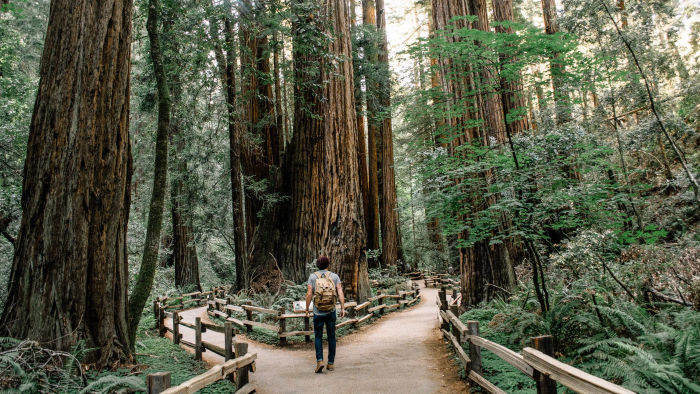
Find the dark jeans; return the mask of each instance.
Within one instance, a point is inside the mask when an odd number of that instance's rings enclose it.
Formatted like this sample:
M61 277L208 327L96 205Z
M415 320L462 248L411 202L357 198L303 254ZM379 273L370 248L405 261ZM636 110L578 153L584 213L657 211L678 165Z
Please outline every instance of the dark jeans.
M336 312L334 311L326 315L318 315L314 314L313 320L315 341L316 361L323 361L323 345L322 341L323 337L323 329L325 323L328 343L328 363L334 363L334 361L336 350L336 338L335 334L336 316Z

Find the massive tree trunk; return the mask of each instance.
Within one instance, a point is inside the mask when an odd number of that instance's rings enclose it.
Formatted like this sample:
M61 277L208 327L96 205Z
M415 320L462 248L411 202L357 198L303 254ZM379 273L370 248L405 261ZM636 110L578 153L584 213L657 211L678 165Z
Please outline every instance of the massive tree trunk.
M31 123L24 173L22 204L23 213L9 283L9 295L0 322L3 334L39 341L42 345L67 352L83 339L88 350L86 361L102 368L131 358L127 306L128 271L126 237L130 197L131 160L129 142L129 86L132 2L128 0L97 2L81 2L54 0L51 7L40 73L40 82Z
M381 116L381 122L379 126L379 134L381 138L381 204L380 209L382 244L382 261L384 266L396 265L398 260L403 258L399 230L398 208L396 191L393 146L393 136L391 112L391 78L388 57L389 56L386 32L386 20L384 0L377 0L377 28L380 35L378 53L379 77L379 97Z
M159 31L160 5L158 0L149 0L148 13L146 26L148 33L150 45L150 53L156 82L158 97L158 118L155 150L154 177L151 197L144 250L138 276L134 285L129 304L129 315L130 319L129 332L132 346L135 340L136 332L143 309L150 294L158 259L165 196L167 185L168 153L168 140L170 129L170 116L171 102L168 84L163 64Z
M173 158L175 162L175 170L171 177L171 206L173 241L173 256L175 275L175 287L201 290L197 252L194 239L189 200L184 181L188 173L186 160L183 156L184 145L179 121L175 118L172 130L172 136L174 140L174 147Z
M440 220L437 216L426 221L427 233L440 258L440 262L444 263L443 259L444 253L444 245ZM431 88L436 89L440 87L440 79L439 70L436 66L439 60L431 56L430 60L431 74ZM444 119L433 119L431 123L432 129L431 143L437 148L443 145L439 141L438 129L439 129ZM431 3L428 7L428 23L429 37L431 40L435 38L435 25L433 15L433 7ZM427 187L424 186L424 194L428 195Z
M245 209L243 193L243 173L241 159L242 130L239 123L238 108L238 100L236 90L236 77L235 73L236 63L235 38L233 23L231 19L232 8L230 0L225 0L224 33L225 53L222 57L225 65L224 76L224 87L227 107L229 139L229 158L231 185L233 230L235 247L234 253L236 273L236 289L241 290L247 288L249 283L247 245L245 227Z
M459 248L460 259L461 283L463 297L462 306L472 306L501 292L498 288L509 289L513 284L512 268L508 248L503 244L489 245L489 235L467 247ZM488 142L486 136L477 129L467 125L479 117L478 98L468 96L474 89L474 73L469 65L446 54L439 59L441 83L447 100L447 108L459 109L466 100L468 107L459 112L454 111L454 117L444 120L450 125L449 132L451 134L449 152L453 157L463 157L461 146L477 141L484 145ZM463 204L471 206L473 216L496 201L492 198L481 198L480 185L488 184L489 174L487 170L484 174L475 175L473 179L453 178L455 185L464 196ZM467 0L451 1L433 0L433 22L437 30L444 30L453 17L469 15ZM459 240L466 240L470 238L470 233L466 230L458 235ZM465 27L468 22L458 21L457 28ZM456 41L460 38L449 34L446 39ZM464 221L469 218L461 215L457 220Z
M480 92L482 117L485 123L487 135L496 141L502 142L506 140L503 108L500 95L498 93L499 87L499 83L495 77L493 68L485 65L480 72L480 82L477 87ZM474 28L486 32L490 32L486 0L469 0L470 14L479 17L474 23Z
M249 0L240 1L238 7L241 17L239 22L241 79L241 96L240 103L243 109L242 120L246 131L244 135L242 157L244 175L256 182L269 180L271 167L280 165L280 154L278 130L275 121L275 113L270 63L270 47L268 38L260 22L265 12L264 4L260 2L253 3ZM264 200L257 191L245 189L245 212L247 249L249 254L259 238L258 229L260 222L259 214L264 207Z
M527 116L523 115L516 117L516 114L523 113L527 105L526 97L523 86L522 80L519 75L515 78L500 77L502 107L505 115L512 120L510 122L506 121L505 125L512 135L516 135L521 133L530 128ZM514 22L513 13L512 0L493 0L494 20L498 22ZM514 28L499 26L495 28L497 33L514 34ZM505 54L499 54L501 64L514 60Z
M367 294L368 286L360 270L360 257L365 238L364 223L358 176L357 144L353 73L351 59L350 23L347 0L324 0L318 4L295 0L292 7L297 19L292 28L296 81L295 124L285 176L286 187L291 197L287 211L283 210L286 221L280 235L279 254L283 269L288 279L303 281L307 273L305 266L321 253L328 255L331 261L331 269L338 273L346 289L348 297L361 299ZM327 54L309 51L310 44L315 48L327 48Z
M370 37L365 37L364 55L365 59L364 65L365 69L364 75L367 88L366 102L367 116L367 141L368 163L368 212L369 216L365 222L370 224L366 227L367 235L367 248L371 250L379 249L380 222L379 207L379 177L378 154L379 130L377 116L379 106L376 82L376 66L378 62L378 55L374 35L370 33ZM373 32L376 28L376 12L374 0L362 0L363 18L363 23L369 32ZM379 264L376 259L368 261L369 267L375 267Z
M188 177L187 160L184 153L185 147L183 131L184 120L177 109L183 105L182 93L185 83L180 72L170 75L169 87L172 97L172 114L170 133L173 166L170 170L170 185L172 232L172 258L174 265L176 287L180 288L201 290L197 252L194 240L190 199L185 184ZM178 60L182 59L182 49L179 40L167 40L168 35L174 34L171 27L175 26L180 13L178 7L166 6L163 10L163 35L166 39L163 44L164 55L163 60L166 69L179 69L184 67L184 62Z
M558 53L553 53L550 63L550 68L553 90L556 112L556 118L557 124L562 124L572 120L571 111L566 83L563 79L565 71L565 66L560 62ZM559 32L556 16L556 4L555 0L541 0L543 12L543 17L546 34L553 35Z
M189 213L185 207L185 198L184 185L182 180L174 180L172 184L171 196L172 206L173 246L173 255L175 274L175 287L201 290L197 252ZM186 165L178 165L178 170L183 171L187 169Z

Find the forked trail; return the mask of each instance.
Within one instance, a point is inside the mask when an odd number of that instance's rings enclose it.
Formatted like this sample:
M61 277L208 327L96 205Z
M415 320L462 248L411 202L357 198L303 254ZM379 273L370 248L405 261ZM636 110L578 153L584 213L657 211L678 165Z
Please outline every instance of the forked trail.
M236 340L249 342L248 352L257 352L257 371L251 375L251 381L256 387L258 393L268 394L277 393L452 393L467 392L468 386L464 381L460 380L455 366L450 359L451 352L447 352L439 328L436 303L437 289L421 288L422 298L419 304L408 310L391 313L371 325L362 327L353 333L338 339L336 362L334 372L313 373L315 362L313 343L280 348L259 343L237 334ZM206 320L206 307L180 312L181 319L192 323L198 315ZM224 347L223 335L212 330L202 333L202 339ZM203 359L211 364L223 363L223 358L211 352L204 352ZM194 331L181 325L180 331L186 340L194 341ZM166 319L166 325L171 326L171 319ZM324 357L328 354L325 348Z

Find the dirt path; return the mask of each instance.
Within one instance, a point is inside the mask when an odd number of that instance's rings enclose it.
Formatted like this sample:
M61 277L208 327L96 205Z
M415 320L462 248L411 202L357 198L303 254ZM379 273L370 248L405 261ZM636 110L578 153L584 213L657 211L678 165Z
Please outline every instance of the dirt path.
M468 386L460 379L439 331L436 305L437 289L423 288L421 302L409 310L391 313L370 325L361 327L353 333L338 339L335 371L314 374L315 358L312 344L281 348L258 343L250 340L241 335L236 336L237 341L246 340L249 344L249 352L257 352L257 372L251 376L251 381L256 385L258 393L266 394L279 393L454 393L468 392ZM206 317L206 308L198 308L182 312L181 317L188 322L193 322L196 316ZM202 339L223 346L223 335L209 330L202 334ZM204 352L204 360L212 364L224 362L222 358L211 352ZM194 330L181 326L180 330L185 340L194 341ZM324 358L328 348L324 346ZM165 324L171 325L169 318Z

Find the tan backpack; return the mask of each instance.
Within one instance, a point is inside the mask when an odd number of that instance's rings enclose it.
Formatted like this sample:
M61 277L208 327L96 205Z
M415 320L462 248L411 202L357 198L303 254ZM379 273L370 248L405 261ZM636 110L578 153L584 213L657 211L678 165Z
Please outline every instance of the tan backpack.
M329 312L334 310L337 296L334 282L330 276L330 272L322 273L320 271L315 273L317 277L315 284L313 299L314 304L320 312Z

